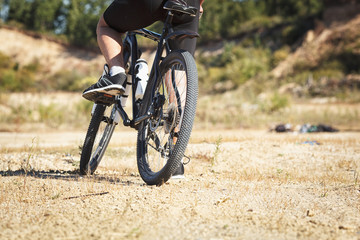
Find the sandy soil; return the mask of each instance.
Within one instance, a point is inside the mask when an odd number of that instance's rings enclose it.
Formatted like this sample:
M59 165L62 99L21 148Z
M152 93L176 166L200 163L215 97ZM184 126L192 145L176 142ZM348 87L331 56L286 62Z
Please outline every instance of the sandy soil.
M104 59L100 54L68 47L41 37L36 38L15 30L3 28L0 28L0 39L2 39L0 46L0 51L9 56L21 65L25 65L31 63L36 60L43 66L47 68L42 70L53 73L60 70L69 69L69 66L72 66L72 69L76 69L81 71L87 69L90 67L101 70L104 63Z
M38 36L34 37L30 32L27 34L18 30L11 29L4 27L0 28L0 39L2 40L0 46L0 52L1 52L11 57L15 61L21 65L26 65L38 61L42 67L42 72L53 74L60 71L69 70L75 70L88 74L93 71L97 71L101 74L105 61L103 56L99 52L95 52L84 49L81 49L49 40L45 37ZM152 52L143 51L143 58L147 59L151 59Z
M310 134L301 135L268 133L264 131L233 130L229 131L214 131L194 132L187 154L192 160L186 167L186 180L172 180L160 187L145 186L137 172L135 157L136 132L117 132L104 160L94 177L80 177L77 173L79 158L77 146L82 142L83 133L1 133L0 172L0 239L278 239L360 239L360 188L359 184L360 158L360 133Z

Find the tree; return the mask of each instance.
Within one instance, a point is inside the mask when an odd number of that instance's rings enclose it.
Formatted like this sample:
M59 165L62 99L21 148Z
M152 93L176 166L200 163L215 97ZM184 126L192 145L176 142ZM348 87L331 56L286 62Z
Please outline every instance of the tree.
M26 0L10 0L9 3L9 11L7 21L14 21L20 23L24 25L26 29L43 32L50 32L54 31L56 27L55 22L61 12L60 10L63 6L63 2L56 0L34 0L30 1Z
M291 17L303 17L315 14L322 10L323 4L323 0L303 0L305 1L299 0L264 0L265 4L265 12L268 16L279 15L286 18Z
M11 0L9 3L9 11L7 21L13 21L24 24L25 26L26 21L30 6L29 2L28 2L25 0Z
M199 32L203 39L220 39L228 37L234 34L238 28L240 24L250 18L250 12L254 11L249 8L253 6L251 1L247 1L243 2L228 0L209 0L204 2L204 7L205 11L202 19L201 20Z
M68 7L66 30L66 34L71 42L76 45L83 46L89 46L96 45L96 27L101 14L106 8L109 3L109 0L72 0Z
M60 10L63 4L62 1L54 0L34 0L31 5L30 13L28 22L29 26L29 28L34 30L36 31L45 32L54 31L55 29L55 20L56 20L58 16L56 15L60 13L59 8Z

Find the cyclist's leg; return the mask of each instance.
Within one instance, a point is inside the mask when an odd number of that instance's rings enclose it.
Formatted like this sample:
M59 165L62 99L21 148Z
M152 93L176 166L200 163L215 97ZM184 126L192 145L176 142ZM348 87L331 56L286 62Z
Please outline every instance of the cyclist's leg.
M106 61L110 67L110 73L101 77L98 82L86 89L83 93L83 97L87 99L95 102L111 104L114 100L115 96L125 92L126 82L126 76L124 66L122 49L122 33L147 26L162 18L163 10L162 12L163 0L115 0L106 10L100 19L97 28L97 36L98 44Z
M124 34L117 31L110 27L109 26L105 21L103 16L102 15L98 23L96 33L97 31L97 41L100 49L104 57L110 68L114 66L117 66L124 67L124 64L122 54L122 35Z
M162 7L162 0L114 0L106 10L99 22L98 29L98 43L106 60L110 66L119 66L124 67L122 52L122 45L121 34L131 30L135 30L147 26L160 19L160 10Z
M109 72L101 76L98 82L85 89L82 95L85 98L96 103L111 104L115 101L115 96L124 94L126 89L127 79L125 72L122 54L122 33L119 32L111 28L105 21L103 16L101 16L96 29L98 45L106 61L110 68Z

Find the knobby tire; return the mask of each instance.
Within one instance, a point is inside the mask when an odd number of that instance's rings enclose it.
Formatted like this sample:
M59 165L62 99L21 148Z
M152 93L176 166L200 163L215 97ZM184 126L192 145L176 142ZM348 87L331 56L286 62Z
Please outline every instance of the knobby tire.
M114 130L115 126L113 123L109 122L111 116L107 116L107 121L104 117L105 109L107 108L105 105L97 104L93 113L89 126L82 149L80 163L80 174L85 175L93 174L97 168L103 156L108 145ZM101 124L105 125L104 129L99 128ZM97 139L98 136L99 142L96 141Z
M186 94L185 107L182 109L174 109L181 112L175 122L182 122L177 133L173 128L167 142L164 146L160 146L161 139L157 133L151 131L150 123L151 119L142 123L138 131L137 144L137 162L139 172L142 178L147 184L160 186L168 180L180 165L189 141L195 116L198 93L198 78L195 60L189 52L185 51L173 51L163 60L160 66L161 77L174 66L183 65L186 76ZM153 170L149 163L150 161L148 152L155 149L159 150L159 158L161 158L169 152L169 156L165 157L164 165L159 169ZM145 102L150 100L151 92L149 89L153 88L154 84L158 83L156 92L161 92L162 86L161 81L149 81L144 97ZM172 136L176 136L176 143L171 147L171 140ZM158 121L159 128L164 125L165 120ZM168 151L163 150L168 147ZM176 70L172 70L171 74ZM148 142L154 142L151 144ZM160 153L160 148L162 152Z

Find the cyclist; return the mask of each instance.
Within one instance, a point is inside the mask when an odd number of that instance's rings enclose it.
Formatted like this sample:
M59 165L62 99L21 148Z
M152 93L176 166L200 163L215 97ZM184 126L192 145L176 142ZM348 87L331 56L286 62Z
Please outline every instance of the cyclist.
M199 15L202 11L201 3L205 0L118 0L114 0L101 17L97 26L97 40L101 51L106 61L110 68L109 74L106 74L100 77L99 81L88 88L83 93L83 97L91 101L98 102L102 98L108 96L110 102L113 96L125 93L126 79L127 77L125 73L122 51L122 37L125 32L142 28L148 26L157 21L165 20L167 10L163 9L165 3L169 2L176 5L181 5L187 8L193 8L192 5L199 10L196 17L192 17L185 15L178 17L174 17L173 24L174 30L183 30L198 31ZM183 49L188 51L194 55L196 44L196 38L173 41L171 44L173 49Z
M104 97L109 97L108 103L114 101L114 96L124 94L127 80L124 66L122 50L122 36L128 31L134 30L146 27L157 21L165 21L167 11L164 9L164 5L168 6L177 7L187 10L191 10L198 9L196 17L192 17L188 15L175 16L172 23L174 30L183 30L198 31L199 17L203 11L201 6L204 0L114 0L100 18L96 29L98 45L110 69L108 73L101 76L97 83L84 90L82 96L90 101L99 102L103 101ZM192 39L185 39L172 41L171 44L172 49L181 49L189 51L194 56L196 44L196 38ZM173 176L183 177L184 171L183 163Z

